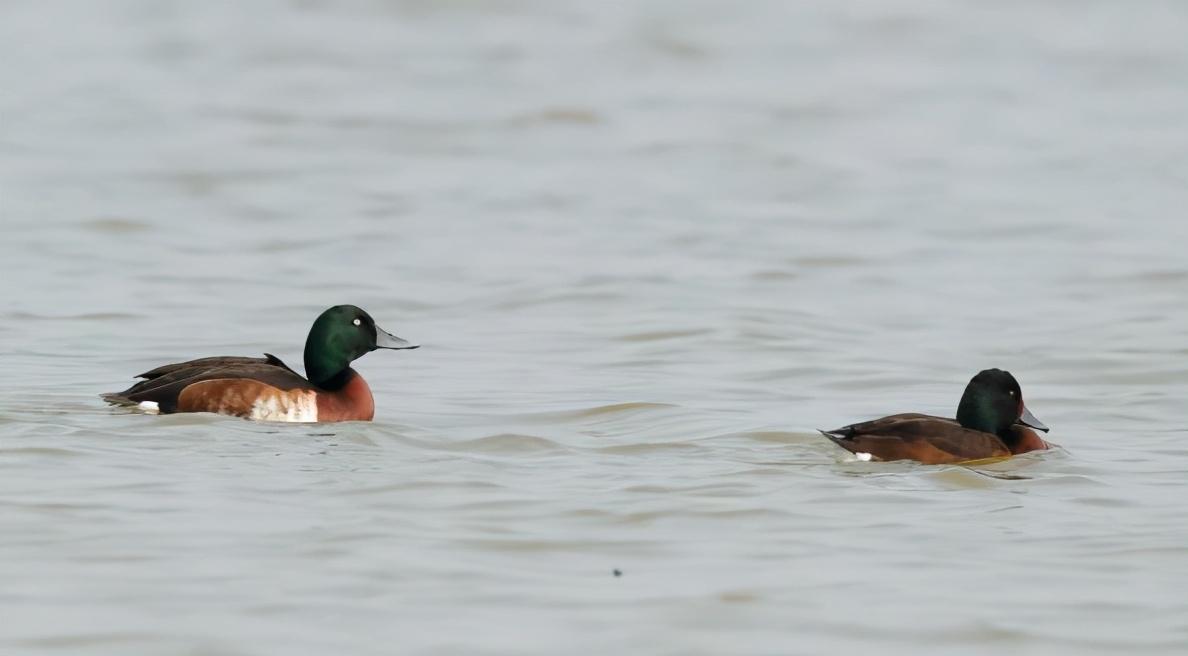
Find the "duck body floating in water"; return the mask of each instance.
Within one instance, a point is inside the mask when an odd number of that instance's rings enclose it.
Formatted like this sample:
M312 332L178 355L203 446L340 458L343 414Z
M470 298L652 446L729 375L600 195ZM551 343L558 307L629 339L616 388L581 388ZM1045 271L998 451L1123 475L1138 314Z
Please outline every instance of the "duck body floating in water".
M113 404L139 407L149 412L169 413L190 412L211 412L264 421L310 422L367 421L373 419L375 408L372 392L363 377L350 366L354 360L376 349L414 349L419 347L380 329L368 313L353 305L340 305L325 310L315 321L309 332L304 351L304 362L308 379L295 372L277 357L266 353L264 358L226 356L210 357L162 366L137 376L144 379L123 392L105 394L101 397Z
M1048 428L1031 414L1024 403L1019 383L1008 371L989 369L980 372L971 379L962 396L955 419L916 413L898 414L822 432L826 437L863 460L914 460L926 464L940 464L1005 457L1051 447L1032 429L1047 432Z

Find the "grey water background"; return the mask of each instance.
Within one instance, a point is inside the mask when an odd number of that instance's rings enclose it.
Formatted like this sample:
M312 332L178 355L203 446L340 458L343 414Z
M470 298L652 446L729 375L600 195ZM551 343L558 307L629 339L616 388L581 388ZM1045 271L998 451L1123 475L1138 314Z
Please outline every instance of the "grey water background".
M858 653L1183 654L1188 648L1188 323L1185 203L1188 198L1188 5L1178 2L637 2L51 2L6 0L0 21L0 654L783 654ZM357 364L377 395L374 423L307 426L260 424L210 415L141 416L107 408L97 399L155 364L206 355L274 353L298 366L306 330L320 309L355 302L422 350L368 355ZM1011 370L1060 449L979 467L852 462L812 430L909 409L950 415L972 373L993 365Z

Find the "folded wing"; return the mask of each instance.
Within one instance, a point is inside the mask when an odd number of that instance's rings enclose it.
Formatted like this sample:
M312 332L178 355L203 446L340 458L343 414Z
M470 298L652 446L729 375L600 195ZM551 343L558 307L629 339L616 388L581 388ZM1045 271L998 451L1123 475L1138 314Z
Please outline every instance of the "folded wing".
M873 459L888 461L909 459L931 464L948 463L1007 456L1012 452L998 436L961 427L955 420L916 413L907 413L854 424L830 431L821 431L824 435L843 448L854 453L870 454Z
M137 405L146 401L156 403L161 413L175 412L179 396L186 387L202 381L233 379L258 381L281 390L305 389L316 390L315 386L272 354L265 354L265 358L255 358L235 356L222 356L202 358L185 362L164 365L137 376L144 379L122 392L105 394L102 398L111 403L121 405Z

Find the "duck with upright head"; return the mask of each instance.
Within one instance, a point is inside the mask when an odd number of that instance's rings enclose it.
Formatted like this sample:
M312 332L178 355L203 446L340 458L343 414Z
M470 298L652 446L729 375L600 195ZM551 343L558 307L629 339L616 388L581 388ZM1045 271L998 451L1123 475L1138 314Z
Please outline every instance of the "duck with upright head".
M1009 372L997 369L988 369L980 372L971 379L962 396L955 420L917 413L898 414L822 432L830 440L864 460L914 460L926 464L941 464L1003 457L1050 448L1033 429L1047 432L1048 428L1032 415L1024 403L1019 384Z
M225 356L203 358L159 367L138 376L144 380L121 392L102 395L112 404L136 406L151 412L211 412L267 421L312 422L371 420L374 415L374 398L366 381L350 365L356 359L376 349L414 349L419 347L380 329L368 313L353 305L340 305L325 310L313 323L305 344L304 361L308 379L297 373L275 356L266 353L264 358Z

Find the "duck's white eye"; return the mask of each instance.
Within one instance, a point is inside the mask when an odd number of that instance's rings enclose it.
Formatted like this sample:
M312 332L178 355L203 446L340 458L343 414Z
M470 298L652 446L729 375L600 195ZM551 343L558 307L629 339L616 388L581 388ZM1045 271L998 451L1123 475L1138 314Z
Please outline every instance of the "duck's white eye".
M1014 396L1015 396L1015 391L1013 390L1009 390L1009 395Z
M356 326L360 326L361 324L361 319L357 318L355 318L352 323Z

